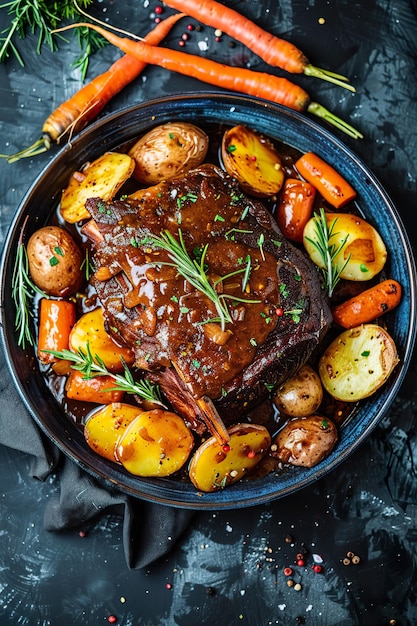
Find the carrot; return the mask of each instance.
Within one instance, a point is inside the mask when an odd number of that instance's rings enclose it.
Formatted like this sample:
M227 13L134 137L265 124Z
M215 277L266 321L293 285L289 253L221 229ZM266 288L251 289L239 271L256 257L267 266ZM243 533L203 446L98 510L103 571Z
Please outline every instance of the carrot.
M39 360L44 364L54 363L57 359L51 354L44 351L48 350L60 351L69 348L69 336L76 319L76 309L75 304L71 301L42 298L40 303L39 322L38 345L37 351Z
M303 52L293 44L266 31L235 10L213 0L165 0L165 4L173 8L181 11L209 26L219 29L240 42L246 46L270 65L280 68L288 72L308 75L323 79L355 92L355 88L348 84L344 76L313 66Z
M101 112L108 102L139 75L146 66L146 63L128 55L124 55L120 58L105 72L95 77L92 81L85 85L69 99L57 107L45 121L42 130L42 137L35 142L32 146L20 152L6 157L9 163L16 161L21 158L34 156L48 150L53 143L59 144L63 137L80 131ZM180 13L171 16L161 22L145 37L145 41L152 45L157 45L167 36L174 24L184 16Z
M100 404L109 404L115 402L121 402L125 392L114 389L115 382L111 376L98 376L90 378L86 378L84 374L77 370L72 370L67 380L65 387L66 394L69 399Z
M53 32L60 32L77 27L86 27L94 30L99 33L112 44L119 48L124 52L146 63L160 66L171 71L179 73L228 90L240 92L278 103L294 110L310 112L324 119L353 138L363 137L358 131L317 103L311 102L308 94L303 89L284 78L261 72L257 72L244 68L233 67L205 58L175 50L158 48L141 41L133 41L129 39L120 37L99 26L89 23L78 23L58 29Z
M399 303L401 299L402 289L400 284L396 281L392 279L388 279L381 282L340 304L334 307L332 310L334 322L345 329L349 329L374 320L383 314L395 308Z
M324 199L337 209L341 208L356 197L356 192L346 180L331 166L313 152L306 153L296 161L295 166L301 176L309 182L320 192Z
M280 192L279 198L275 214L275 218L282 233L287 239L302 243L304 227L311 217L316 195L316 190L309 182L294 178L287 178Z

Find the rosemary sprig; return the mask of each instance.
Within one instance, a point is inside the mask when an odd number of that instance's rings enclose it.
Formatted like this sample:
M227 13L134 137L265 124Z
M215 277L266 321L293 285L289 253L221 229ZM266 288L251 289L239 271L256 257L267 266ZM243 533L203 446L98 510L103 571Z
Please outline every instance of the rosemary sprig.
M65 349L61 351L47 350L43 350L59 359L70 361L72 369L80 371L87 380L98 376L108 376L114 379L116 385L108 389L109 392L115 390L137 395L143 399L159 405L163 408L167 408L163 402L161 396L159 386L146 379L134 380L132 373L122 359L124 370L124 374L119 374L109 371L103 361L97 354L93 356L88 342L86 343L86 353L80 348L76 353Z
M33 345L33 339L30 327L30 319L32 315L30 308L30 302L36 292L43 297L47 297L45 293L33 283L30 277L28 263L27 251L22 241L22 233L21 233L18 244L12 275L12 297L16 310L15 323L15 327L18 337L18 345L24 349L27 344Z
M335 260L346 244L348 235L344 238L338 246L330 243L331 238L337 235L334 230L337 221L336 217L331 223L329 228L327 221L325 211L321 207L320 214L314 213L315 228L315 232L317 239L306 238L319 252L323 262L324 266L322 270L325 280L325 285L328 292L328 296L331 297L344 269L350 260L350 254L340 268L336 263Z
M62 22L77 19L81 14L73 0L11 0L0 5L0 10L5 10L10 18L9 25L2 32L0 52L0 63L13 54L23 68L24 61L15 42L16 38L23 39L30 33L37 36L36 51L40 55L42 45L46 44L53 53L58 48L57 35L52 33ZM81 68L82 78L84 80L87 69L89 57L94 51L106 45L102 38L88 29L77 29L78 44L83 53L74 65ZM93 0L79 0L80 7L87 8Z
M153 234L146 237L146 242L154 244L166 251L172 263L158 261L156 264L173 265L183 277L199 291L209 298L214 305L218 314L218 319L224 331L226 323L232 323L233 321L225 300L230 299L242 302L256 303L261 301L244 299L230 294L218 293L215 288L217 284L223 281L226 277L221 277L212 284L209 280L206 270L205 260L209 245L208 243L203 247L197 259L192 259L187 252L184 242L182 232L179 228L178 233L178 240L167 230L159 236ZM246 272L246 266L228 275L228 277L239 273Z

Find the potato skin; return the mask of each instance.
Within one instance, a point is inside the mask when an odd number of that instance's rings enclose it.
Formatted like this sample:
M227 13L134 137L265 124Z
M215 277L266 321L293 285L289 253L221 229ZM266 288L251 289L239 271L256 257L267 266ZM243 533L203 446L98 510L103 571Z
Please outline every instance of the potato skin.
M271 454L283 463L288 463L295 466L300 466L309 468L315 466L329 454L338 440L338 433L335 424L327 418L317 415L313 415L303 418L297 418L288 422L275 438L271 447Z
M136 161L133 176L136 180L147 185L152 185L171 178L200 165L204 160L208 151L209 139L203 130L192 124L184 122L172 122L155 127L136 142L128 154Z
M311 415L317 411L322 401L323 395L323 391L320 378L311 366L306 364L300 368L296 374L282 384L276 391L273 397L274 403L281 414L291 417L301 417Z
M71 295L78 291L82 285L84 279L81 267L83 262L83 253L69 232L59 226L45 226L36 231L30 238L27 245L27 252L30 274L34 283L48 295L59 297Z

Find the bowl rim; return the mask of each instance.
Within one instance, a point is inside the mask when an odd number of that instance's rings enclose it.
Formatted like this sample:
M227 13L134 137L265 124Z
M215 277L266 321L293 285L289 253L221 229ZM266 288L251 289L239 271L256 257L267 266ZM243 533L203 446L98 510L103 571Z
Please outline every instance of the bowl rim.
M108 488L115 488L131 496L175 507L206 510L240 508L261 504L289 495L306 487L335 469L362 444L388 411L406 375L416 338L417 327L416 304L416 268L411 245L400 216L391 199L378 179L356 154L341 141L318 123L302 114L258 98L226 92L187 92L155 98L122 108L101 118L86 128L69 144L62 147L44 167L29 188L19 204L6 235L0 263L1 290L0 295L0 338L12 380L24 404L37 425L61 451ZM158 111L171 116L173 111L181 111L190 122L198 107L205 119L210 115L230 113L233 119L244 110L248 119L270 118L290 128L293 133L300 125L304 134L313 133L317 139L316 150L318 154L331 148L341 159L344 167L349 166L363 177L361 184L379 199L390 217L390 227L398 239L396 245L404 258L407 280L408 327L404 336L400 365L382 394L383 398L376 403L371 399L364 402L363 407L372 406L372 419L360 418L354 426L354 442L350 443L342 437L333 453L318 465L311 469L291 468L285 475L288 481L281 485L278 477L276 487L271 486L271 475L255 481L257 488L249 488L250 496L245 489L251 482L242 482L212 494L201 494L192 486L185 485L168 479L145 479L128 475L87 448L81 433L69 420L63 434L57 435L56 429L45 423L45 418L40 415L36 404L40 391L35 399L29 392L30 381L22 381L20 371L28 367L23 354L16 357L14 333L10 328L10 312L6 304L11 295L6 281L10 278L11 258L17 235L21 228L26 209L34 199L34 191L59 167L65 167L68 174L72 169L69 164L81 145L81 154L87 153L90 141L98 139L101 146L98 154L102 154L109 140L107 133L114 134L124 119L139 117L142 124L157 125L161 117L150 113ZM48 410L55 411L57 405L52 397L42 400ZM57 203L56 194L47 200L51 203ZM138 135L147 132L145 128L138 131ZM211 106L215 111L208 114Z

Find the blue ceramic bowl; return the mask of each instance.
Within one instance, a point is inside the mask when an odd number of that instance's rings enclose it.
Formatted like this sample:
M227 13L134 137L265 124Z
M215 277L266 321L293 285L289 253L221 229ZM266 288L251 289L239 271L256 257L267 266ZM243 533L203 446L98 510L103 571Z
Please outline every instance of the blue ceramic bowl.
M159 99L128 108L107 117L88 128L69 146L64 147L36 180L18 208L6 240L1 264L1 333L6 356L13 379L26 406L39 426L61 450L89 473L131 495L173 506L200 509L238 508L263 503L285 496L310 484L336 468L364 441L384 415L395 398L408 367L416 334L416 272L410 245L403 226L394 206L376 178L354 153L320 126L301 115L279 106L251 98L228 94L198 93ZM313 151L332 164L352 185L358 193L357 203L365 218L376 226L389 250L387 274L401 281L404 293L401 305L387 316L387 323L396 343L401 361L394 373L380 391L362 403L358 412L342 428L339 442L329 457L311 469L294 468L278 477L274 473L264 478L240 483L213 494L199 494L191 484L183 484L171 479L150 479L133 477L116 464L107 461L89 449L82 435L65 414L49 392L39 372L31 350L25 351L18 347L13 329L15 316L11 293L14 256L20 231L26 218L26 237L47 221L59 202L61 191L67 184L70 173L84 163L135 138L155 126L175 119L201 124L244 124L304 152Z

